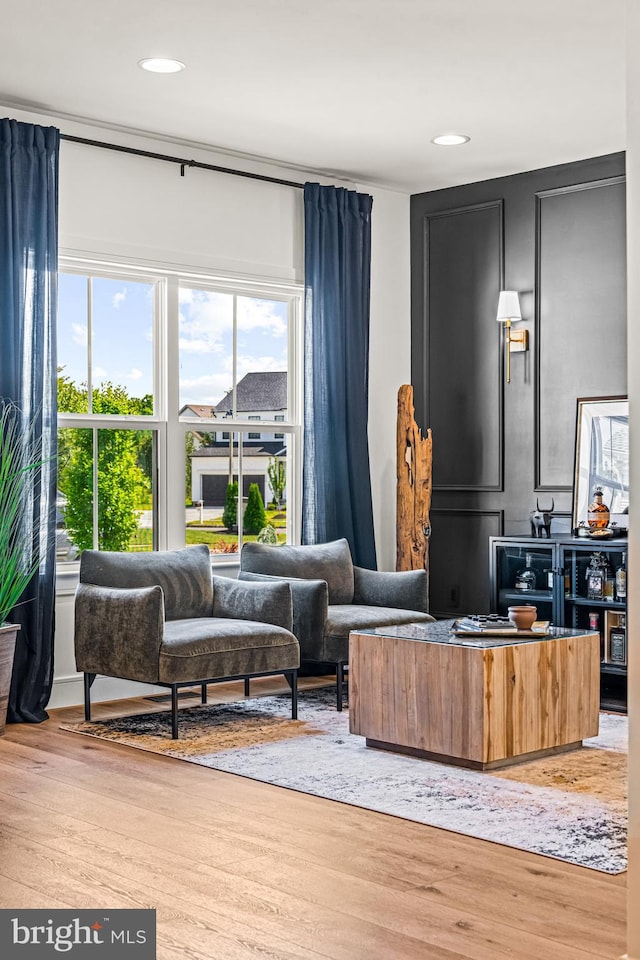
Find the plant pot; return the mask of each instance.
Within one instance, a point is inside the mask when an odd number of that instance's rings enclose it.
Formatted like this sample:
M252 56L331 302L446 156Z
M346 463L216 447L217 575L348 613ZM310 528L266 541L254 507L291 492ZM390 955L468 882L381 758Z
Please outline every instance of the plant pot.
M13 667L16 638L21 625L8 623L0 626L0 737L4 736L8 703Z

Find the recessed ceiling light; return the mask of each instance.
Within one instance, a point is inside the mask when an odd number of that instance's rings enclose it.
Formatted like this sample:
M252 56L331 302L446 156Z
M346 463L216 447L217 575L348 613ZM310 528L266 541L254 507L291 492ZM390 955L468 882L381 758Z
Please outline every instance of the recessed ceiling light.
M147 71L158 73L174 73L185 69L186 65L182 62L175 59L154 57L143 59L138 62L138 66Z
M470 141L470 137L465 135L455 134L445 134L434 137L431 142L438 145L459 145Z

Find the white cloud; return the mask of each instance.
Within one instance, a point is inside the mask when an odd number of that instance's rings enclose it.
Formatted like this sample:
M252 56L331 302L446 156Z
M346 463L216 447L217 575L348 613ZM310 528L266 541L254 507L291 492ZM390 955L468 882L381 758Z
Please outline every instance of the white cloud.
M194 352L220 354L231 351L231 343L233 328L233 297L227 294L180 288L180 351L187 353ZM259 332L280 339L287 337L287 322L277 311L283 308L276 302L239 296L237 303L237 323L239 332Z
M126 287L120 291L115 293L112 299L112 305L114 309L119 309L121 305L126 299L127 295L127 291Z
M143 376L143 372L136 368L132 368L128 375L126 375L127 379L134 380L140 380Z
M105 380L108 376L108 371L103 368L99 366L95 366L91 369L94 382L98 378Z
M215 405L226 395L231 387L231 374L221 369L218 373L192 378L180 378L180 390L181 406L187 403L210 404Z
M246 298L238 298L238 330L253 330L260 329L271 334L275 338L285 337L287 333L287 321L275 311L281 306L274 301L258 300Z
M278 371L286 371L286 356L279 357L269 356L258 357L247 355L238 355L237 362L237 375L239 382L245 374L249 372Z
M194 330L190 339L188 335L179 337L179 349L180 353L210 353L219 355L224 352L224 345L205 335L197 336Z
M179 333L180 337L179 346L180 351L186 353L210 353L219 355L230 349L232 326L232 317L231 302L229 298L222 299L220 294L204 294L199 291L188 291L194 295L191 300L183 300L181 292L181 302L187 305L187 309L180 311Z
M74 322L71 324L72 332L72 341L77 344L85 347L88 343L88 330L87 325Z

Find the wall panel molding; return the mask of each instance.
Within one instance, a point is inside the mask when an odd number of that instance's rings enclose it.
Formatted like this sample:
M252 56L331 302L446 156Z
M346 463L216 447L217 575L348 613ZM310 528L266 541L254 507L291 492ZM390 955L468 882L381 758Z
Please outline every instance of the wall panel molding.
M469 458L459 457L453 468L460 478L450 477L446 482L438 481L438 465L434 462L434 491L496 492L504 490L504 417L503 350L500 325L489 326L493 315L482 309L482 299L487 300L487 284L492 282L481 270L467 270L462 252L459 267L454 261L443 285L441 269L434 272L442 286L436 290L436 280L432 276L432 239L439 226L448 220L447 227L460 227L460 245L474 243L473 257L483 262L493 253L495 303L487 308L495 311L499 291L504 287L504 200L500 198L484 202L459 205L424 215L422 221L422 341L419 346L422 381L424 385L422 423L434 429L433 412L438 411L437 418L444 423L451 410L451 424L455 423L455 410L461 403L460 391L464 390L465 366L471 366L471 371L466 371L468 391L475 393L476 404L470 403L467 412L477 412L483 419L478 424L463 423L461 435L464 443L464 430L468 431ZM447 361L461 368L459 377L443 375L444 385L437 379L442 372L445 348L449 348ZM486 459L474 455L473 441L480 436L486 453L487 439L495 448ZM460 316L449 302L466 295L470 303L466 316ZM492 237L486 229L478 229L478 219L471 226L467 217L487 219L490 214ZM483 399L495 389L493 409L487 409ZM456 325L462 326L469 325L466 336L455 336ZM449 331L447 344L436 343L445 328ZM434 302L438 296L446 302L438 307ZM470 363L471 351L475 352L478 362ZM432 317L437 308L440 314L435 324ZM485 358L483 363L482 351L488 354L489 370ZM444 325L440 318L452 311ZM437 423L433 434L435 443L438 429ZM478 478L469 478L475 468ZM469 289L475 278L477 287Z
M570 310L555 324L552 302L560 296L558 288L550 291L543 289L543 263L547 252L544 248L543 217L545 209L551 214L553 204L566 198L580 199L577 195L624 185L625 176L616 176L539 191L535 195L535 231L534 341L534 492L571 492L573 487L573 469L566 455L562 477L549 475L549 465L544 462L546 452L553 449L558 430L563 430L563 447L570 445L572 461L574 434L566 429L570 406L572 432L575 428L576 400L578 396L607 395L606 382L598 377L598 353L604 366L607 337L607 318L598 314L598 306L594 304L594 312L590 315L588 305L581 315L572 315ZM546 238L550 245L556 240L560 252L566 254L562 265L567 288L576 290L588 282L587 275L603 266L603 272L613 273L619 265L616 261L608 264L605 256L599 257L592 250L592 263L586 254L579 261L571 256L571 235ZM544 382L545 371L544 356L545 344L552 341L554 346L547 356L565 355L568 385L559 403L550 403L549 415L545 420L543 405L548 395ZM589 224L595 234L603 230L601 246L606 251L608 238L605 232L608 225L591 217ZM590 343L589 348L594 354L591 364L585 355L584 342L587 337ZM544 305L553 318L545 322ZM563 252L561 245L563 238L568 246ZM573 213L579 215L578 207L573 203ZM619 383L615 370L611 376ZM566 217L563 227L569 229ZM557 383L559 393L563 387Z
M430 612L437 617L454 617L470 613L489 612L490 599L488 537L504 535L504 511L500 509L457 507L431 507L432 533L429 564L430 572ZM470 577L468 570L474 571Z

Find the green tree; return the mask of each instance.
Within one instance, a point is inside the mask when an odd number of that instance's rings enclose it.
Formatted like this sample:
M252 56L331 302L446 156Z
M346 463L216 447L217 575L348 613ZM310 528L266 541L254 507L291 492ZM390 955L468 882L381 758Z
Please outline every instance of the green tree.
M284 459L276 457L270 457L267 472L268 480L273 496L274 501L279 508L284 496L284 492L286 485L286 464Z
M243 526L244 533L252 535L259 534L266 524L266 517L263 499L258 484L252 483L249 487L247 505L244 513Z
M191 456L195 449L195 440L194 435L190 430L185 433L185 499L188 506L192 501L192 461Z
M150 431L137 431L102 428L97 432L98 546L106 550L128 550L137 531L140 505L151 496L152 435ZM67 500L64 512L66 526L72 540L80 550L93 547L94 430L88 428L59 430L58 456L59 468L59 486ZM152 398L148 395L141 398L130 397L123 387L104 382L92 390L92 407L95 414L145 415L153 412ZM86 412L86 384L77 385L61 374L58 378L59 411L68 412Z
M228 484L226 495L225 506L222 517L222 524L229 529L237 525L238 481Z

